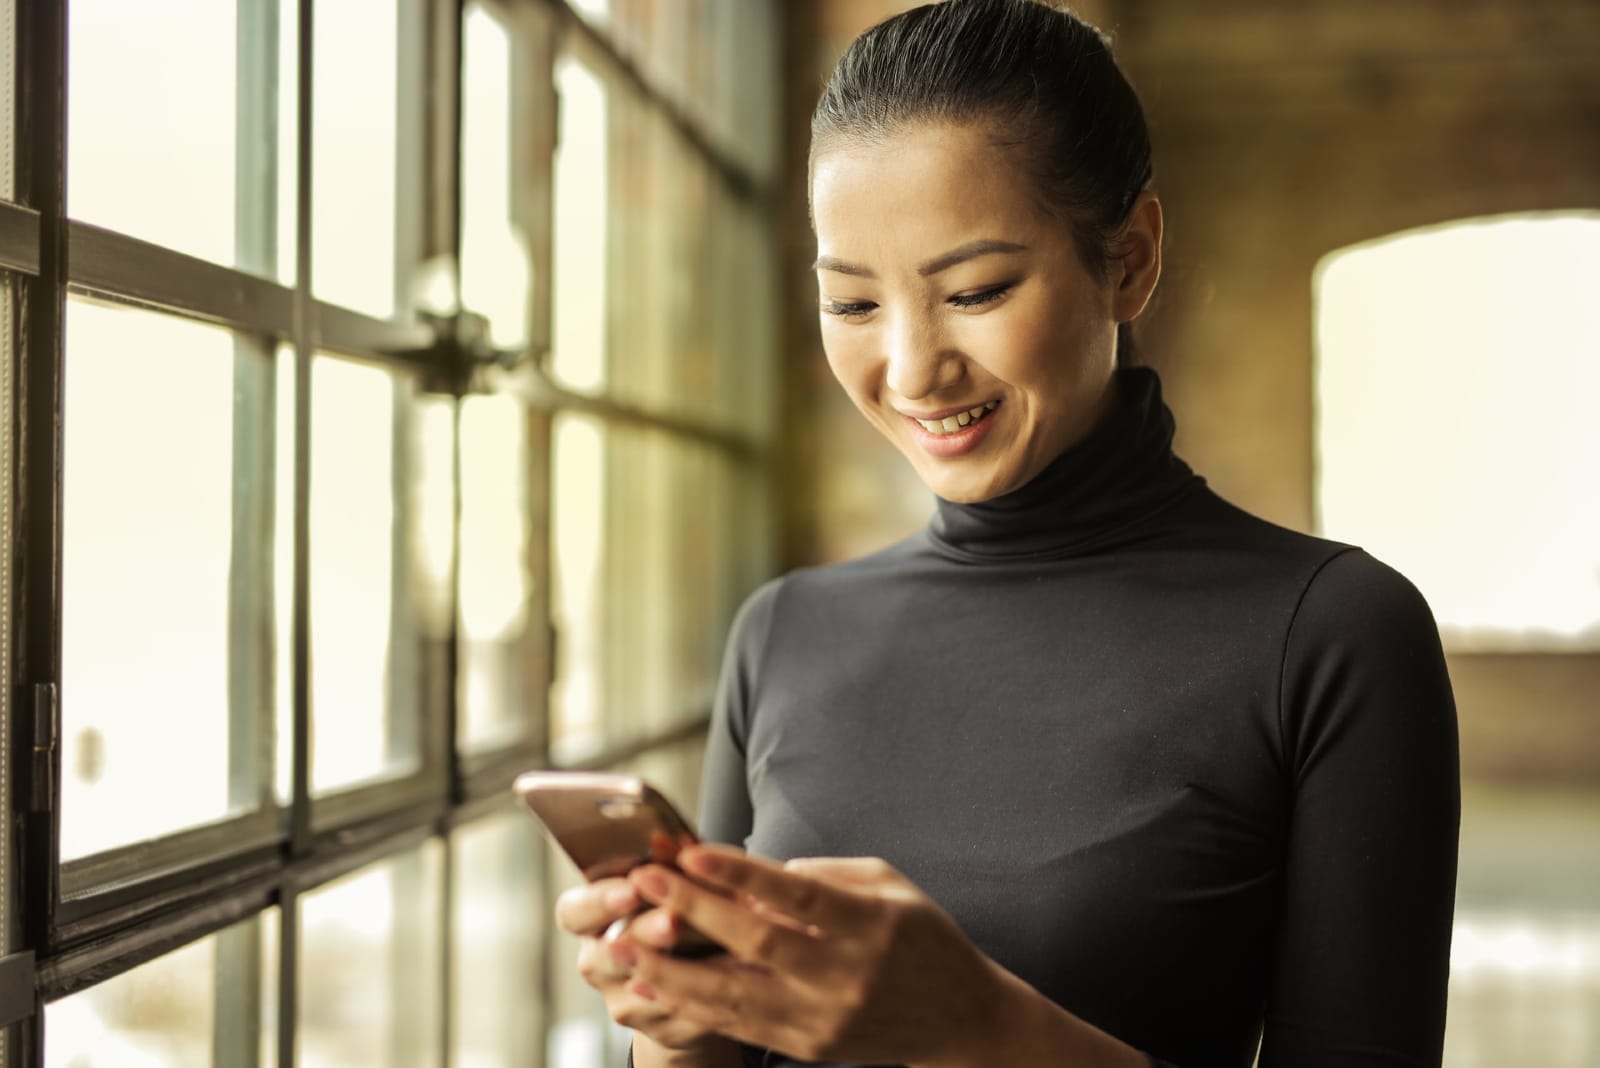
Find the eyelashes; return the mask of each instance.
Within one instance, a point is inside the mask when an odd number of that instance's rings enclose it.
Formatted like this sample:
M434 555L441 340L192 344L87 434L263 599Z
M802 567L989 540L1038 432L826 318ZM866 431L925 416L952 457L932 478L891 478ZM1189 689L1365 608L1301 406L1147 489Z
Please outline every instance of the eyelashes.
M828 301L821 305L822 311L827 314L846 319L862 317L878 306L870 302L859 302L847 303L835 301Z
M983 306L998 300L1013 288L1014 283L1007 283L973 294L958 295L950 298L950 303L958 307L967 308Z
M1016 283L1009 282L974 293L958 295L948 298L948 303L955 307L966 309L981 307L998 301L1013 289ZM820 305L823 313L844 319L860 319L878 307L877 303L865 301L855 302L825 301Z

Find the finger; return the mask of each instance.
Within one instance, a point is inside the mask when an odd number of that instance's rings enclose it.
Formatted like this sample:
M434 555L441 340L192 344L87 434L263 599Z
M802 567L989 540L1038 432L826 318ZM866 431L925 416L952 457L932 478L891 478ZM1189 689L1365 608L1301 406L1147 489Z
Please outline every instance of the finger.
M625 986L628 991L660 1006L670 1015L686 1018L709 1030L726 1031L747 1017L752 1006L772 1007L789 1004L780 989L783 984L767 969L726 956L694 961L641 949L633 975Z
M695 846L679 855L679 866L702 882L750 896L802 922L824 928L847 927L870 921L872 907L850 891L800 871L791 871L774 861L754 857L724 846Z
M666 908L653 908L629 922L626 934L638 942L655 949L670 950L678 943L682 934L682 919Z
M899 881L903 878L888 862L876 857L810 857L791 859L784 864L785 870L800 873L837 885L869 889L880 889L888 881Z
M617 919L631 915L641 903L631 883L622 878L611 878L572 888L558 897L555 911L558 924L569 932L582 936L596 936Z
M580 976L590 985L603 992L623 984L633 975L638 959L638 949L626 942L608 943L593 939L586 939L579 951L577 965Z
M647 865L635 870L631 876L642 897L680 915L684 921L740 959L783 970L814 974L828 965L815 938L761 916L728 897L700 886L676 872L654 865Z
M642 951L634 976L626 986L627 992L659 1007L666 1015L700 1029L757 1046L777 1047L794 1045L798 993L784 977L759 966L724 957L695 963L667 955Z

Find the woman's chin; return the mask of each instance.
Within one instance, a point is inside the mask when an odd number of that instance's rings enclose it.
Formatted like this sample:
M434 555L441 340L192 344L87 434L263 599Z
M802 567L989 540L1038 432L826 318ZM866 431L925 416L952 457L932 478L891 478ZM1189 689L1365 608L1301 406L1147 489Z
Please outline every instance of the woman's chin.
M989 465L970 465L970 470L951 470L955 465L941 465L944 469L929 469L920 463L916 468L924 484L941 499L958 504L974 504L1004 495L1012 488L1001 472Z

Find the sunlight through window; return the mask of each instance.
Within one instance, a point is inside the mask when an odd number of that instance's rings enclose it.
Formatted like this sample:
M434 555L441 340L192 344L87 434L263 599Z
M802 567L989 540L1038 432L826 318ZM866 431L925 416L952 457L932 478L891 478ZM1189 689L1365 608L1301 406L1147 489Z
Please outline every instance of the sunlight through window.
M1317 506L1323 534L1361 545L1411 578L1427 597L1451 650L1600 649L1600 437L1593 415L1600 398L1600 316L1595 313L1594 288L1600 273L1600 214L1551 214L1472 220L1393 236L1330 254L1316 271Z

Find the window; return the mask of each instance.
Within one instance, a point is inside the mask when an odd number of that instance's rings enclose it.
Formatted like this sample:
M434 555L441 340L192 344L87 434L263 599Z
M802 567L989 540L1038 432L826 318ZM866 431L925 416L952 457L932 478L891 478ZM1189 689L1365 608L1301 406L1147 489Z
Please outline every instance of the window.
M1 658L18 672L0 692L0 735L25 754L14 817L0 823L0 940L0 989L39 992L0 1002L1 1065L581 1065L617 1046L551 927L549 901L568 872L507 794L517 772L543 765L641 769L691 810L722 638L737 603L769 569L773 349L771 194L774 5L592 6L497 0L177 0L152 7L101 0L13 8L0 0L0 54L34 116L12 189L14 101L0 103L0 392Z
M1593 407L1600 394L1600 327L1591 293L1600 274L1600 215L1550 214L1471 220L1397 235L1331 254L1316 274L1318 507L1321 530L1335 538L1360 544L1413 579L1430 602L1452 651L1600 649L1600 493L1600 438L1593 433Z

